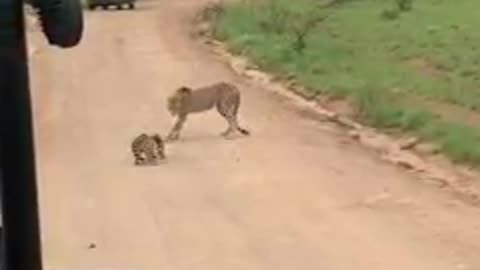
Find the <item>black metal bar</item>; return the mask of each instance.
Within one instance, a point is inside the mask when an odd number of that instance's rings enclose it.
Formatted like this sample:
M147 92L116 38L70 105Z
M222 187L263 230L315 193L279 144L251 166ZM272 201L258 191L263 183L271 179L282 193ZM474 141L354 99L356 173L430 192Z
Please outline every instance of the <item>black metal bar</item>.
M31 104L31 100L29 88L28 63L23 15L23 2L16 0L0 0L0 126L0 165L2 181L2 203L3 215L5 259L4 266L6 270L41 270L42 266L36 177Z

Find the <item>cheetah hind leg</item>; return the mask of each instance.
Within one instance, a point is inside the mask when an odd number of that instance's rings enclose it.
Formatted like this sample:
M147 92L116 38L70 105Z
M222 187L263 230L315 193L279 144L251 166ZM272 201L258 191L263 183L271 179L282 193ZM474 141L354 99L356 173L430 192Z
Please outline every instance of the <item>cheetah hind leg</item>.
M234 131L236 131L238 126L236 120L235 113L236 115L236 108L232 107L229 108L227 104L223 102L219 102L218 104L217 102L216 108L219 114L226 120L228 125L227 129L220 134L220 135L226 139L233 139Z
M227 121L228 125L227 130L221 133L221 137L222 136L227 139L233 139L235 134L239 133L245 136L251 135L249 131L239 126L238 121L238 110L240 105L240 101L239 96L235 96L236 101L232 100L233 104L222 101L217 103L216 107L219 114Z
M227 119L228 125L227 129L220 134L220 135L226 139L234 139L235 137L236 132L235 132L237 129L235 125L235 121L226 117Z
M231 136L231 135L233 131L233 130L230 125L229 125L227 129L219 134L223 137L227 137Z
M227 119L228 123L228 129L221 133L221 137L222 136L227 139L232 139L238 135L240 134L244 136L248 136L250 135L250 131L246 129L239 126L238 122L236 117L231 117L233 118Z
M238 138L240 134L242 134L244 133L239 131L241 130L234 128L228 128L227 130L221 133L221 136L226 139L228 140L232 140Z

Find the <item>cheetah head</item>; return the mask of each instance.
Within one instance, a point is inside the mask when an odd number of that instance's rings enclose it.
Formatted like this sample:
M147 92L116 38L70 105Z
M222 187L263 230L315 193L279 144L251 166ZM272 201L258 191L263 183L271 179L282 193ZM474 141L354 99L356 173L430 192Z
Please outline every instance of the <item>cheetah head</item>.
M175 91L174 94L167 98L167 108L170 113L174 116L179 114L180 112L185 110L185 108L187 101L191 94L192 90L193 89L187 88L189 87L182 86Z

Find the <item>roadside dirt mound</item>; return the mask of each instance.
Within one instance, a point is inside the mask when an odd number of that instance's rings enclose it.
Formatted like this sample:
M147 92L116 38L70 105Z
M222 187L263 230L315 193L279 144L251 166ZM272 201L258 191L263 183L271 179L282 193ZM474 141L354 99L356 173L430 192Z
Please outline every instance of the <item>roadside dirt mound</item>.
M383 160L394 164L400 167L414 172L424 180L443 188L447 188L456 194L466 202L476 206L480 206L480 193L478 189L478 184L473 180L480 179L480 174L472 169L451 163L445 158L438 157L438 152L436 148L427 142L423 142L414 137L395 138L363 125L351 118L351 110L346 109L334 111L330 108L341 109L337 100L331 100L323 96L311 95L314 91L309 91L298 82L289 78L282 78L259 70L256 65L245 57L231 54L227 45L216 40L213 34L215 21L224 11L221 1L214 1L208 3L197 14L193 22L194 35L210 46L217 54L221 55L235 73L262 84L265 89L269 89L292 98L296 98L297 105L309 108L328 120L337 124L346 129L351 138L365 146L378 152ZM296 97L287 94L294 93ZM297 100L299 96L304 100Z

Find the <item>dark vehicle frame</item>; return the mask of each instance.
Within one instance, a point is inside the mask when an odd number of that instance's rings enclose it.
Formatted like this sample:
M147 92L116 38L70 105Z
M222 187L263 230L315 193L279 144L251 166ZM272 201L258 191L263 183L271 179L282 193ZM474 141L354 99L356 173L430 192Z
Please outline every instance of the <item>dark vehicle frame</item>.
M80 0L0 0L0 180L1 218L2 223L0 227L0 270L42 270L41 242L37 194L36 166L34 140L27 46L24 15L24 3L33 4L38 10L43 32L50 45L62 48L70 48L76 46L80 41L83 31L83 18Z
M119 10L124 8L125 5L129 9L135 9L136 0L87 0L87 5L89 10L94 10L98 7L100 7L105 10L107 10L110 6L114 6Z

